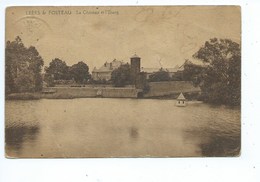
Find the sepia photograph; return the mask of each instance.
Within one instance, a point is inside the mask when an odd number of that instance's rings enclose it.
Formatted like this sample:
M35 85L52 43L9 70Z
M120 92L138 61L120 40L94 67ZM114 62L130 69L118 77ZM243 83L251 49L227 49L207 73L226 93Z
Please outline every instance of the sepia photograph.
M22 6L18 7L6 7L5 19L5 157L10 158L129 158L204 157L239 157L241 152L241 6Z

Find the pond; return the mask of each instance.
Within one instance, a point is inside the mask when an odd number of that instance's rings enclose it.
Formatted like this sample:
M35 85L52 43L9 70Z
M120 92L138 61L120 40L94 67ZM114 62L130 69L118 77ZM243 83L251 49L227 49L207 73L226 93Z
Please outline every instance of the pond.
M240 133L241 129L240 114L240 108L233 108L225 106L212 106L201 102L193 101L188 102L187 107L175 107L176 101L172 100L146 99L119 99L97 98L83 98L79 99L66 99L62 100L54 99L47 99L24 101L6 101L5 121L6 155L10 157L103 157L176 157L199 156L235 156L240 154Z

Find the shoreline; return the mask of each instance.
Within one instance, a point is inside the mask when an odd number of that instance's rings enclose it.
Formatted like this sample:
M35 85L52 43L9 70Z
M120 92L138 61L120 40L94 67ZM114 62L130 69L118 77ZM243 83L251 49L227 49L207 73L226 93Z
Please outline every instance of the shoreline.
M50 94L46 94L39 92L35 92L33 93L11 93L13 94L6 95L5 100L12 101L28 101L46 99L58 99L56 100L63 99L67 100L70 99L90 98L102 98L107 99L105 98L116 99L130 99L149 100L147 99L156 100L176 100L176 94L172 95L162 96L139 97L111 97L91 96L87 96L81 97L83 96L77 96L70 94L60 94L56 93ZM197 102L205 104L208 104L214 107L217 106L224 106L233 108L237 108L241 109L241 105L234 105L236 106L221 104L216 104L205 102L202 100L195 98L191 98L186 100L189 102Z
M194 87L192 83L188 81L169 81L165 82L149 82L149 91L144 91L143 89L139 89L134 86L120 87L114 87L110 85L97 86L95 85L89 85L82 87L63 86L47 87L43 88L41 92L33 92L13 93L6 95L6 100L27 100L50 99L63 99L86 98L123 98L146 99L176 99L182 92L187 100L201 100L200 97L201 91L199 87Z
M169 96L165 96L157 97L159 96L141 97L113 97L95 96L78 96L71 94L61 94L57 93L49 94L45 94L40 92L36 92L34 93L14 93L10 94L5 97L5 100L31 100L50 99L68 99L87 98L111 98L126 99L130 99L128 98L135 99L152 99L171 100L175 100L176 98L177 97Z
M95 96L79 96L72 94L66 94L58 93L46 94L39 92L36 92L32 93L14 93L7 95L6 94L5 100L31 100L50 99L68 99L87 98L112 98L127 99L131 98L132 99L154 99L159 100L157 99L164 100L174 100L177 98L178 94L169 95L161 96L157 96L131 97L113 97ZM186 100L193 101L199 101L201 100L193 99L188 99Z

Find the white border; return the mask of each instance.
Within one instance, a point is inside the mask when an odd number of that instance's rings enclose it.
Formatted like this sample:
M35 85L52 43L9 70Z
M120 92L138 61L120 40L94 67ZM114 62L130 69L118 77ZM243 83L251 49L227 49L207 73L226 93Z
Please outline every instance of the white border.
M0 182L39 182L46 181L50 182L55 181L69 182L73 181L77 182L96 181L132 181L184 181L215 182L219 181L252 182L260 182L260 162L259 158L260 152L259 142L260 138L260 116L259 112L260 92L260 77L259 73L260 63L260 0L250 0L246 1L238 0L222 0L211 2L203 0L199 0L153 1L130 0L126 1L115 2L111 0L107 1L61 0L54 1L52 0L28 0L20 1L11 0L7 1L1 1L0 8L0 71L0 99L1 107L0 114L1 118L0 125ZM4 36L5 8L8 6L35 6L37 5L65 5L69 6L84 5L166 5L240 5L242 9L242 125L242 152L240 157L230 158L189 158L141 159L5 159L4 156L4 57L4 47L5 41Z

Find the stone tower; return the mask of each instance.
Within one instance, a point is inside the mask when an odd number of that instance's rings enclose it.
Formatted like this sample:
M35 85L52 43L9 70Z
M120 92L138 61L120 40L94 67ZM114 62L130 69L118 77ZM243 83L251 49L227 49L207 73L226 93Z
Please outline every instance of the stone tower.
M131 75L134 86L135 84L136 86L139 78L140 70L140 62L141 58L135 54L136 55L134 55L130 58L131 62Z

